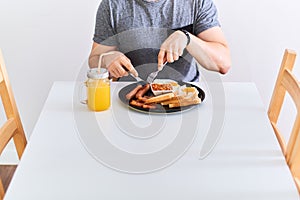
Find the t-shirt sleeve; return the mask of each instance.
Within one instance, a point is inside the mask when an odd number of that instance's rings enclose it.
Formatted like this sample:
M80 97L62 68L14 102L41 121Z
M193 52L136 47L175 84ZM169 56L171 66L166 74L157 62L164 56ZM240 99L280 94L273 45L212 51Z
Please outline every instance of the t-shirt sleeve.
M93 41L97 43L109 46L115 46L117 45L117 41L115 35L114 29L113 28L111 10L109 3L109 0L102 0L102 1L99 6L96 17L95 31L94 34Z
M200 0L198 1L199 3L198 8L196 16L196 21L194 25L194 31L195 35L197 35L202 32L208 29L216 26L220 26L220 24L218 20L218 16L217 9L215 5L212 0Z

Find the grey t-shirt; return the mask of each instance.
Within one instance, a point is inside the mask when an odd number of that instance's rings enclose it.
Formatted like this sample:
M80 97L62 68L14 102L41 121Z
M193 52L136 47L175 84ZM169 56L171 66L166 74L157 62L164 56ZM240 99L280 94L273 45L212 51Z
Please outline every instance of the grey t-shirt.
M212 27L220 25L217 18L217 10L212 0L160 0L156 2L151 2L144 0L102 0L97 13L95 32L93 40L97 43L111 46L115 46L129 58L138 71L140 76L145 79L149 73L157 69L157 58L160 47L163 42L170 34L176 30L184 29L195 35ZM178 61L167 65L159 74L157 78L168 78L179 81L196 81L199 77L199 73L195 62L191 55L185 52ZM131 77L124 77L123 80L132 80Z

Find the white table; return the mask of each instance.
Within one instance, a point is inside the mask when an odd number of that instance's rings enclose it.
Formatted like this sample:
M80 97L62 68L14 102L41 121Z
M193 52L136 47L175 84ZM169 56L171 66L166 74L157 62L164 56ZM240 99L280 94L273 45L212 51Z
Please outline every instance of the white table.
M164 116L143 114L127 109L118 99L117 94L119 89L129 83L112 83L112 107L107 111L94 114L88 111L86 107L78 104L73 94L74 82L56 82L53 86L31 137L28 145L6 195L6 200L26 199L30 200L51 199L67 199L144 200L163 200L167 199L178 200L220 199L291 200L300 199L297 190L268 120L266 112L254 83L224 83L225 101L225 106L218 105L216 109L225 110L225 118L221 136L213 151L205 159L199 159L199 154L210 126L213 115L217 112L212 110L213 104L211 100L212 92L208 88L213 88L213 84L200 84L206 93L206 99L200 106L182 114ZM123 173L102 164L98 156L97 147L102 142L95 140L97 136L89 135L89 131L82 132L76 123L89 124L84 117L92 114L97 121L107 140L125 151L134 153L138 152L146 154L165 147L168 141L174 141L179 128L185 127L186 133L197 130L195 140L185 154L174 163L160 170L149 173L142 173L142 168L132 169L141 174ZM160 134L152 136L146 131L141 133L143 140L137 135L130 135L130 131L121 130L127 125L120 121L122 117L127 116L126 120L133 122L136 129L159 124L157 119L161 118L163 122L160 128ZM196 116L197 124L196 128L185 121L191 116ZM119 170L125 170L133 166L120 166ZM132 133L139 133L134 129ZM81 122L75 121L80 118Z

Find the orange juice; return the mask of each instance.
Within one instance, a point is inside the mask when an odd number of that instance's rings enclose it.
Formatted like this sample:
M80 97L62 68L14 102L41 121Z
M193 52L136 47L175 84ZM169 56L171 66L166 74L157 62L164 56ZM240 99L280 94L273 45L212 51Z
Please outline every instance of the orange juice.
M110 106L110 85L109 74L107 70L103 68L94 68L89 70L87 74L88 78L88 80L84 83L86 83L87 91L87 102L88 108L92 111L100 111L107 110Z
M110 106L110 83L104 80L95 80L92 82L88 83L87 95L88 99L88 106L90 110L95 111L102 111L108 109Z

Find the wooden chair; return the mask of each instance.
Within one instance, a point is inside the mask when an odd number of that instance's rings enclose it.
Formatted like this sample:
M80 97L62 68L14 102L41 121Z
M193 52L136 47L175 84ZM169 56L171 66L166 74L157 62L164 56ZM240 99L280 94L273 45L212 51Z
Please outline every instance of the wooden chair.
M4 110L5 110L5 114L7 119L3 125L0 129L0 155L1 155L6 146L11 139L13 139L17 152L19 159L22 155L27 143L25 135L16 105L6 70L2 53L0 48L0 93ZM3 186L1 178L0 180L0 200L3 199L5 192Z
M281 66L277 79L274 90L269 107L268 114L270 121L285 157L288 165L294 178L299 192L300 192L300 84L296 77L292 74L292 70L295 62L296 57L296 53L291 50L285 50L285 51ZM277 126L277 123L282 106L286 92L287 91L292 98L295 105L297 109L297 114L296 118L294 122L293 128L289 138L288 143L285 142L280 131Z

